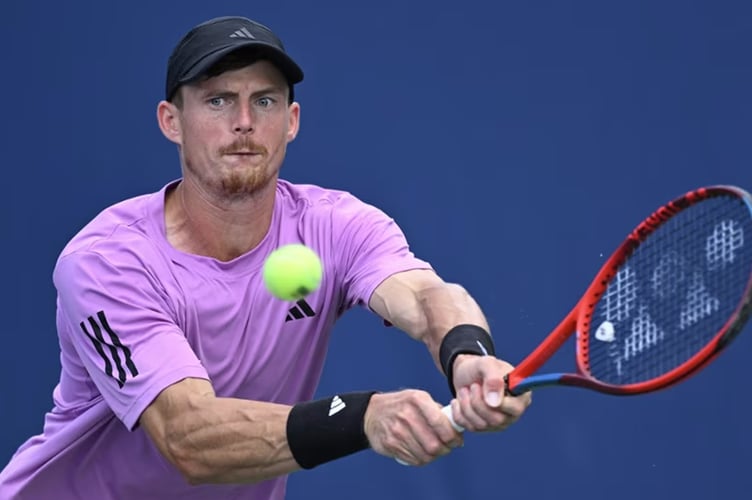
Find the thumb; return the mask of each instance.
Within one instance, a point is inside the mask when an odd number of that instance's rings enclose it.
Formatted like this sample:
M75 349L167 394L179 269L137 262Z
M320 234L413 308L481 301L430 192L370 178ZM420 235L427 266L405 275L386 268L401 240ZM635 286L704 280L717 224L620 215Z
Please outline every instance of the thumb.
M501 405L502 397L504 393L505 385L503 378L485 376L483 380L483 390L484 400L487 405L491 407L496 408Z

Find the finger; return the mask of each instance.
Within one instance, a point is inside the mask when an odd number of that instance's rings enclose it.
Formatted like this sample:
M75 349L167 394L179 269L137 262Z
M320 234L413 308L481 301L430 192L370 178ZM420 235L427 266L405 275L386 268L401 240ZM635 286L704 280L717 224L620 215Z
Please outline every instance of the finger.
M434 429L437 433L442 442L450 448L456 448L464 445L464 441L463 434L464 428L458 425L454 420L451 405L446 408L437 403L440 412L443 418L438 418L433 425ZM445 425L448 421L449 426Z
M461 408L461 404L459 400L459 392L456 398L450 401L450 405L455 423L463 428L463 429L470 430L467 422L462 412Z
M406 444L398 453L394 455L396 461L403 465L424 465L431 462L439 457L447 454L451 451L450 447L441 443L441 441L434 437L433 439L429 438L424 439L418 438L411 444Z
M402 425L391 430L384 440L383 445L385 455L394 457L400 463L404 465L417 465L419 460L415 455L413 450L418 449L419 446L413 436L409 425Z
M416 427L424 425L424 419L420 410L420 399L426 397L418 391L404 391L392 395L386 416L379 429L380 433L374 447L377 452L390 456L407 465L417 465L425 461L425 457L422 453L422 448L416 437ZM428 400L432 402L429 396Z
M462 435L465 430L462 426L458 425L454 419L454 417L451 405L442 407L441 411L446 415L449 420L452 427L458 434Z
M477 430L499 430L504 428L510 424L511 420L509 416L503 412L503 405L496 407L491 407L487 405L480 384L472 384L470 390L470 403L474 411L483 421L482 427Z
M487 406L494 408L500 407L505 394L506 386L505 376L513 368L509 364L496 359L489 358L480 366L483 399Z
M455 431L446 415L442 412L442 407L426 394L416 392L410 403L411 409L409 423L404 429L409 435L398 435L399 450L395 457L410 465L421 465L426 464L441 456L448 454L452 448L462 444L462 437Z
M496 408L500 407L505 394L505 387L506 387L503 375L491 375L484 377L482 388L482 398L487 406L492 408Z
M464 441L461 435L452 429L449 433L444 427L447 425L451 428L448 418L442 413L442 418L444 421L434 427L426 421L423 422L423 427L416 427L413 435L415 439L402 439L403 443L395 457L398 462L404 465L423 465L429 463L438 458L451 452L452 448L458 447L463 445ZM439 433L435 428L442 427L441 433L450 436L446 442L442 439Z
M484 419L478 415L473 406L471 399L471 390L466 387L462 387L459 391L457 395L460 417L457 422L459 424L471 431L476 431L484 429L486 425Z
M421 403L419 406L422 416L422 425L416 425L414 434L417 441L421 448L422 454L418 454L418 458L423 458L429 461L449 453L453 447L452 444L457 441L461 441L461 437L453 428L450 421L442 411L440 405L431 400L426 404Z
M525 393L517 396L506 396L504 399L500 408L502 412L508 415L516 420L521 416L532 401L532 395L529 391Z

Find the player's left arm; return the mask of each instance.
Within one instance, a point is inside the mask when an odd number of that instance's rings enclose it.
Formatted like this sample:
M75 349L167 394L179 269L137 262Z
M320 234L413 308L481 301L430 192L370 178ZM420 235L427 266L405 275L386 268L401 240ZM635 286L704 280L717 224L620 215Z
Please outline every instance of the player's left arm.
M434 271L421 269L397 273L384 280L374 291L369 302L369 307L380 316L415 339L425 343L439 369L443 371L440 355L440 348L446 335L459 325L473 325L489 332L488 323L479 305L461 285L444 282ZM516 397L505 396L504 376L513 369L510 364L493 356L480 356L476 354L458 354L452 365L453 384L457 397L452 402L454 418L458 424L471 431L499 430L505 428L520 417L531 401L529 394Z

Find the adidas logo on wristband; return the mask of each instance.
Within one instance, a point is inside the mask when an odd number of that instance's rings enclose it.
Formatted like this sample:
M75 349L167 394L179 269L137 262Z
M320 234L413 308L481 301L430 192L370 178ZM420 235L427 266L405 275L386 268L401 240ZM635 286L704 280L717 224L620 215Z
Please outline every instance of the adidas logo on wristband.
M346 405L338 395L332 399L330 406L329 412L328 414L330 417L344 409Z

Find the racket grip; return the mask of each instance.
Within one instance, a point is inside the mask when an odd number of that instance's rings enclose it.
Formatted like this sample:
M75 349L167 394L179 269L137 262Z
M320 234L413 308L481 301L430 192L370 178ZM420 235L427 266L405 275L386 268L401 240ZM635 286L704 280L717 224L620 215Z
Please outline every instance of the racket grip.
M450 422L453 427L456 431L461 433L465 431L463 427L457 424L454 420L452 413L451 405L447 404L449 405L444 406L441 411L446 415ZM408 466L408 463L398 458L395 458L396 462L402 465Z
M461 433L465 431L465 429L454 421L451 405L449 404L442 408L442 412L446 415L454 429L458 432Z

